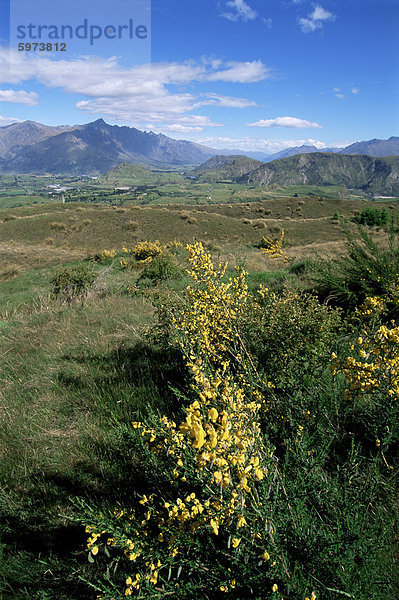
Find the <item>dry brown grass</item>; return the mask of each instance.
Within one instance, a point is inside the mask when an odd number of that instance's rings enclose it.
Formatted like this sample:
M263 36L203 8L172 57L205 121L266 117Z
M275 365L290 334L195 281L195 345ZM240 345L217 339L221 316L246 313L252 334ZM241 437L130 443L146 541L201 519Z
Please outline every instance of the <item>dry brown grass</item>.
M160 240L162 244L177 239L185 243L205 239L220 245L234 243L239 247L248 248L259 241L260 229L265 229L266 235L277 233L284 227L286 247L298 248L308 246L310 255L314 244L327 244L345 239L343 226L331 218L335 212L350 218L365 205L361 200L329 200L323 203L316 199L280 199L272 197L261 202L195 206L195 209L177 205L143 207L130 205L123 206L123 212L101 204L84 206L68 204L41 205L17 208L4 216L14 218L0 222L0 268L6 268L9 263L28 268L65 262L110 248L121 249L122 245L130 246L141 240ZM399 207L395 206L392 212L399 213ZM85 220L81 219L83 208L85 213Z

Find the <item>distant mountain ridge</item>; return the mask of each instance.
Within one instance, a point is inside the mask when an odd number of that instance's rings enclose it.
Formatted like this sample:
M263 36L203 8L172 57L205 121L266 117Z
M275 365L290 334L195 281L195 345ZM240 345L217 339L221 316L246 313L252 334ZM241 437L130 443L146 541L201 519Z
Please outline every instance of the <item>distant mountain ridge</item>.
M26 146L34 144L53 136L69 130L73 129L73 126L48 126L32 121L23 121L25 122L15 123L4 127L0 127L0 157L4 157L11 154L15 154L18 150Z
M266 163L243 157L233 156L229 157L219 156L213 157L194 171L198 180L211 183L226 180L257 186L266 186L274 184L280 186L299 185L322 186L345 186L349 189L359 190L371 195L399 196L399 156L377 158L364 155L346 155L335 153L317 153L300 154Z
M149 133L125 126L111 126L101 119L87 124L75 126L56 132L51 128L31 138L27 144L18 147L17 151L9 150L0 161L0 172L23 173L82 174L94 175L103 173L119 163L137 163L147 165L159 166L171 164L176 165L200 164L216 153L214 150L189 141L175 140L161 134ZM21 124L15 124L8 127L14 127Z
M391 136L388 140L374 139L367 141L357 142L346 147L342 148L318 148L315 146L308 146L304 145L296 147L292 147L271 155L265 158L265 162L270 162L274 160L285 158L298 154L313 153L324 153L353 154L359 154L377 157L382 157L399 155L399 137Z
M102 118L90 123L70 126L63 125L54 127L30 121L19 122L0 128L0 173L19 173L91 175L100 175L120 163L134 163L139 165L160 167L168 165L180 165L187 166L200 165L215 155L224 156L234 155L237 161L239 156L246 158L236 165L242 176L246 168L253 165L247 161L261 158L268 163L275 160L305 154L364 154L377 157L399 155L399 137L392 137L387 140L375 139L363 142L358 142L342 149L332 148L321 150L314 146L303 146L290 148L270 156L266 156L258 152L248 152L249 157L239 150L218 150L189 141L172 139L164 135L141 131L133 127L109 125ZM236 172L235 165L228 166L227 162L224 166L226 179Z
M374 139L367 141L358 142L350 145L343 149L339 150L339 153L346 154L359 154L380 157L399 155L399 137L391 136L388 140Z

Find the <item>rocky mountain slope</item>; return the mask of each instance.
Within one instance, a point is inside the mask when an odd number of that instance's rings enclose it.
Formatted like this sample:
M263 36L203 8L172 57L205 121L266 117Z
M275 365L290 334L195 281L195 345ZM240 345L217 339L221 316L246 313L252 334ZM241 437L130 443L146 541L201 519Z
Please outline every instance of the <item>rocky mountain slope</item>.
M123 162L156 165L182 165L199 164L214 154L214 150L188 141L176 140L160 134L148 133L129 127L111 126L100 119L91 123L77 126L50 136L48 135L34 141L32 136L30 143L13 152L8 152L0 162L0 171L15 173L87 174L91 175L103 173L117 164Z
M319 186L338 185L344 185L350 189L362 190L366 193L376 195L399 195L399 157L376 158L363 155L347 155L328 153L313 153L309 154L302 154L268 163L259 167L243 176L236 176L235 181L259 186L272 184L285 185L315 185Z

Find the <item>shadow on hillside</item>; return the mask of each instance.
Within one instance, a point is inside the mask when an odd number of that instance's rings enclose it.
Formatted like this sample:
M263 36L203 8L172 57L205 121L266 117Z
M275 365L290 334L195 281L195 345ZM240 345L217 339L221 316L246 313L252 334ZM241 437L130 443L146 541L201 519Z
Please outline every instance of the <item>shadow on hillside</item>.
M50 590L54 597L66 598L71 589L75 600L85 600L92 597L87 587L78 580L79 574L86 569L87 559L85 548L87 535L83 527L62 515L76 514L78 509L72 505L73 498L84 498L89 504L101 510L122 505L128 507L138 501L136 497L167 484L162 463L145 461L130 422L158 412L178 416L183 403L179 393L184 391L187 373L180 353L174 349L161 349L140 344L133 347L120 347L108 354L85 352L64 354L57 380L59 391L68 401L74 415L83 412L89 419L81 424L76 455L65 454L65 463L54 467L50 456L47 464L30 473L15 505L0 506L0 526L1 542L7 544L9 553L2 565L0 556L0 598L3 592L2 581L14 598L24 598L24 591L28 586L31 591ZM15 561L26 561L28 556L33 569L22 581L13 575L20 570L15 567Z
M138 344L132 347L121 346L108 354L94 353L85 353L63 355L64 367L59 371L57 379L60 387L78 394L84 399L95 399L95 403L107 412L112 411L116 404L122 404L141 414L151 410L173 414L180 409L181 403L173 390L183 393L186 388L187 372L180 352L173 348L158 348L143 344ZM123 417L123 409L121 415L119 410L117 417Z

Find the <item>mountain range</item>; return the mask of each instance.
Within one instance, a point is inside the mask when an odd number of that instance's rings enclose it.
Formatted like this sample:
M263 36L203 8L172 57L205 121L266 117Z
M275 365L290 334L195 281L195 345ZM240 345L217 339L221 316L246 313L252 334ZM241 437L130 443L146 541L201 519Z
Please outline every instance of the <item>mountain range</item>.
M176 165L193 165L202 163L216 152L214 149L187 141L173 139L163 135L124 126L111 126L101 119L84 125L52 127L29 121L13 124L0 129L0 173L37 173L91 175L101 174L120 163L136 163L153 166Z
M321 153L335 153L339 154L352 155L356 154L377 157L382 157L399 155L399 137L392 136L388 140L374 139L367 141L357 142L343 148L324 148L320 149L315 146L310 146L304 145L297 147L292 147L274 154L268 156L262 159L266 163L277 159L290 157L298 154Z
M148 166L162 167L175 165L186 166L200 165L215 155L244 155L240 150L218 150L188 141L171 139L165 135L142 131L132 127L109 125L102 118L88 124L69 126L49 126L30 121L16 123L0 128L0 173L38 173L85 175L100 175L119 163L136 163ZM290 148L276 154L266 156L258 152L248 152L249 157L267 162L300 154L332 153L337 154L364 154L376 157L399 155L399 137L392 137L387 140L373 140L355 143L343 149L333 148L320 150L314 146L303 146Z

